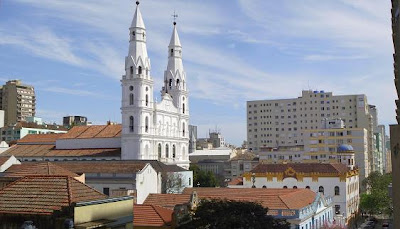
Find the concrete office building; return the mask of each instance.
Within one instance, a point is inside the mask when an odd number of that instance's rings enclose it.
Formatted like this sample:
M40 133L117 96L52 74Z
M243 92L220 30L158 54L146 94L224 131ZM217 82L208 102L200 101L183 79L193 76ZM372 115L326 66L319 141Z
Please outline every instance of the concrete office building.
M398 97L400 94L400 86L399 81L400 77L399 73L400 61L400 57L398 56L400 53L400 20L400 0L392 0L392 7L391 11L392 15L392 35L394 46L394 52L393 56L394 60L394 81L396 88ZM396 114L397 124L390 126L390 137L391 141L390 144L391 149L392 173L394 178L400 176L400 156L398 155L400 151L400 101L398 98L396 101L397 110L396 108ZM393 218L394 220L393 225L400 225L400 179L393 179L392 187L393 209Z
M25 121L26 117L35 116L36 110L36 99L34 87L30 85L21 84L23 83L19 80L10 80L4 85L0 88L0 105L1 109L5 111L4 120L4 124L7 125L14 124L20 121Z
M64 117L63 118L63 126L69 128L73 126L82 126L80 125L86 126L88 124L87 117L83 116L66 116Z
M305 90L300 97L289 99L247 101L247 138L250 151L259 152L262 147L280 148L281 149L304 146L304 131L319 129L321 128L321 121L324 119L332 119L341 118L344 122L346 128L363 128L367 129L368 141L368 152L372 153L373 145L373 121L374 116L370 114L370 108L367 102L367 98L364 94L356 95L334 95L330 92Z

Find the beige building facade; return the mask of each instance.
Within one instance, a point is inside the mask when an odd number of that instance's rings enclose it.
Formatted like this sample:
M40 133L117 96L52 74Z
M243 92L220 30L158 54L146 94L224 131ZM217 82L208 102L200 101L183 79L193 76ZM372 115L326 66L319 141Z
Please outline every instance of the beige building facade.
M303 136L305 131L310 130L321 129L321 120L340 118L344 121L346 128L366 128L370 133L373 123L373 117L369 112L369 108L366 95L333 95L332 92L316 91L302 91L301 97L289 99L247 101L247 137L250 150L257 152L263 147L273 147L288 148L305 144ZM372 131L367 138L372 138ZM372 141L370 147L372 148Z
M9 125L14 124L20 121L25 121L27 117L35 116L36 110L36 100L35 91L33 86L24 84L19 80L10 80L4 85L0 88L0 105L1 109L5 111L4 120L4 125Z

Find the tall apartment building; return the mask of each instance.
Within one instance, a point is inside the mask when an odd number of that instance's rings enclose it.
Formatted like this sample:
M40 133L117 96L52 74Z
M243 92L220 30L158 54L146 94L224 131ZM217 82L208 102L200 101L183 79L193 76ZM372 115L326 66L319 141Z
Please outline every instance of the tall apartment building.
M394 47L394 52L393 56L394 60L394 81L397 91L398 98L400 96L400 73L399 75L400 59L399 55L400 53L400 0L392 0L392 7L391 11L392 17L392 35ZM400 156L398 155L400 151L400 100L398 99L396 101L397 108L396 113L397 124L390 126L390 144L392 167L392 171L393 177L400 177ZM393 209L393 213L394 225L400 225L400 179L393 179L392 187Z
M10 80L4 85L0 88L0 105L1 109L5 111L4 118L4 122L5 126L14 124L21 121L25 121L26 117L30 117L35 116L36 110L36 98L34 88L33 86L22 84L20 80Z
M257 152L264 147L279 147L280 149L304 146L304 131L321 128L321 121L324 119L335 119L339 118L343 120L347 128L364 128L368 130L369 149L372 149L372 142L373 134L372 129L373 121L373 117L369 112L369 108L366 95L334 95L330 92L305 90L300 97L291 99L264 100L252 101L247 101L247 138L250 150Z

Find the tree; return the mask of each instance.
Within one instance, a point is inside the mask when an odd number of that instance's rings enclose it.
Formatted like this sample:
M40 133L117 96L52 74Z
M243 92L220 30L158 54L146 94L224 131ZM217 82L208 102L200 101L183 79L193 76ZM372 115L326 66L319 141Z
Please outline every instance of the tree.
M207 172L200 169L197 165L193 164L191 164L189 170L193 171L193 186L206 187L216 187L218 183L216 176L210 171Z
M275 219L271 216L267 216L268 209L263 207L260 203L225 200L203 200L192 214L191 219L182 225L178 226L178 229L252 229L290 229L290 224L285 220Z
M360 199L360 207L362 211L371 214L377 214L384 213L390 215L392 214L391 199L388 192L388 186L392 181L392 174L382 174L378 172L372 172L367 178L363 180L362 184L369 192L361 194Z
M180 193L184 187L182 179L183 178L182 174L178 173L162 173L162 193Z

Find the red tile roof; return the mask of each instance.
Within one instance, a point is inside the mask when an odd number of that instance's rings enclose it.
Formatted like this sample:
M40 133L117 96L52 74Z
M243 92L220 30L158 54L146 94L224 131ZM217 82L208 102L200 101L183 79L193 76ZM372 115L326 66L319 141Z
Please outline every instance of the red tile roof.
M243 178L241 177L237 177L239 178L234 179L227 184L229 185L243 185Z
M57 156L64 157L90 156L102 156L119 157L121 154L121 148L99 149L64 149L60 150L60 149L55 150L55 145L37 144L17 144L9 149L2 153L2 156L9 156L13 155L16 157L53 157Z
M260 164L255 167L251 172L252 173L264 173L271 172L275 173L279 172L281 173L285 172L288 168L292 168L295 172L308 173L314 173L318 172L318 173L341 174L345 173L348 171L348 167L344 164L338 163L290 163L286 164Z
M17 144L23 144L27 143L36 144L44 144L46 143L51 144L55 144L56 140L63 136L65 134L63 133L59 133L57 134L29 134L17 141Z
M55 164L68 170L79 174L86 173L125 173L133 174L143 169L147 163L140 161L68 161L62 162L54 162Z
M299 209L307 206L314 202L316 197L316 193L308 189L280 189L258 188L185 188L183 194L190 194L194 191L196 191L199 198L202 199L225 199L229 200L242 201L257 202L264 206L270 209Z
M11 156L0 156L0 167L2 165L7 161L8 161Z
M35 162L33 163L26 163L18 165L13 165L4 172L4 177L22 177L32 175L59 175L73 177L79 177L79 175L68 170L64 168L49 162Z
M133 212L134 218L133 222L133 226L141 226L158 227L169 228L169 227L172 223L172 218L173 210L157 206L151 205L134 205Z
M50 215L54 213L54 211L59 211L64 207L68 207L77 202L98 200L107 198L107 196L78 181L73 178L66 176L27 176L12 183L0 190L0 213L7 214Z
M76 126L70 129L61 139L78 139L97 138L106 138L121 137L122 125L94 125L92 126Z
M173 209L176 205L181 204L185 204L190 202L191 194L149 194L143 204L150 205L155 205L160 206L166 208Z

